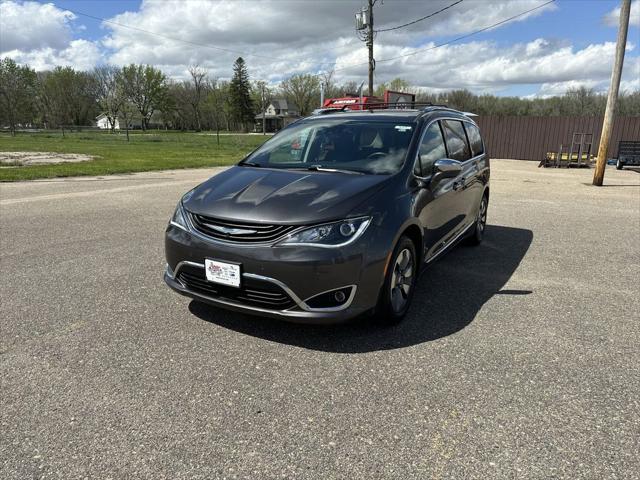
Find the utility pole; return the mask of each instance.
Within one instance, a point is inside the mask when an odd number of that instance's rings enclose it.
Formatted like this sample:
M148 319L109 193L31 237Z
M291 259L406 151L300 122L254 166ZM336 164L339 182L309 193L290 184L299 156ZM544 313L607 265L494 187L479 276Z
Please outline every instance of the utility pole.
M365 42L368 49L368 68L369 90L369 95L372 96L374 91L373 88L373 79L375 67L375 62L373 49L375 33L374 28L374 20L373 9L377 0L367 0L368 6L356 13L356 32L360 40Z
M266 105L265 86L263 83L261 86L261 95L262 117L262 125L263 135L266 135L266 119L265 115Z
M374 92L373 87L373 73L375 68L375 64L373 48L374 32L373 27L374 23L373 8L375 1L373 0L368 0L368 36L367 40L368 54L369 66L368 64L369 87L369 96L373 96Z
M602 130L599 144L598 155L592 184L598 186L602 186L605 171L608 149L611 138L615 110L619 89L626 45L630 12L631 0L622 0L620 12L620 21L616 49L615 59L607 101Z

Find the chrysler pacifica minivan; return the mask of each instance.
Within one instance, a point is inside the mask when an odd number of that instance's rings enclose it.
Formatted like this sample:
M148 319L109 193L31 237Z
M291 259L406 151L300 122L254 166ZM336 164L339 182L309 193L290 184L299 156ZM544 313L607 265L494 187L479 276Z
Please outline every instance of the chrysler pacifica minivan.
M167 265L164 277L167 284L179 293L215 307L288 320L315 323L335 322L370 313L387 323L399 322L409 309L419 272L461 240L477 245L483 240L489 199L489 162L479 128L469 116L446 107L430 106L422 109L322 110L283 129L234 166L200 184L181 198L166 230L165 243Z

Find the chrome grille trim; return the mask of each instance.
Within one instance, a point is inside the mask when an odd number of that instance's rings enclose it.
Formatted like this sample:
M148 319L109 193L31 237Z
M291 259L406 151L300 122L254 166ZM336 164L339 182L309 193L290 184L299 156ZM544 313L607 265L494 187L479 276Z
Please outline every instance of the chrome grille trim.
M300 227L293 225L259 224L223 220L194 213L188 212L190 222L195 230L199 233L215 240L232 243L245 244L270 243L274 242Z

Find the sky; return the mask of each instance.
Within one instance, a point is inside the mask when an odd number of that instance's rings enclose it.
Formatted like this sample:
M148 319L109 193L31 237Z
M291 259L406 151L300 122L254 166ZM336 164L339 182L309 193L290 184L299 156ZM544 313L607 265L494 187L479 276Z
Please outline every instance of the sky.
M41 71L64 65L84 70L103 64L151 63L176 80L187 78L190 64L206 68L212 78L229 79L235 58L244 57L252 80L262 79L275 84L295 73L321 74L334 69L333 78L337 83L367 80L367 50L354 31L354 13L361 8L365 0L60 0L53 2L0 0L0 57L8 57ZM564 93L567 89L583 86L604 92L609 86L618 28L620 0L491 0L463 0L432 17L400 29L376 33L374 55L377 61L375 84L399 77L430 92L466 88L478 94L489 93L503 96L542 97ZM374 26L380 30L402 25L450 6L458 0L378 0L374 8ZM640 90L640 0L633 0L621 90ZM473 33L539 6L538 9L483 32Z

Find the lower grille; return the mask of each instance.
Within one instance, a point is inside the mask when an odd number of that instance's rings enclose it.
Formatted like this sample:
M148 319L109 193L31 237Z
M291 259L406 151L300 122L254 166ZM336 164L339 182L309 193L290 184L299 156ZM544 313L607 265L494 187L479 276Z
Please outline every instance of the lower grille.
M264 243L273 242L298 227L289 225L281 225L259 224L222 220L197 214L190 213L190 217L193 225L199 232L215 239L231 242L240 243Z
M190 266L185 266L179 270L177 277L178 281L191 291L215 298L225 299L252 306L277 310L284 310L292 307L296 304L287 293L280 287L271 283L251 278L243 278L241 288L235 288L210 282L206 279L204 269Z

